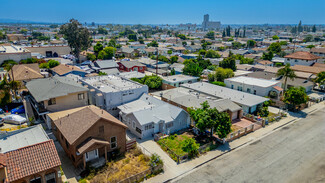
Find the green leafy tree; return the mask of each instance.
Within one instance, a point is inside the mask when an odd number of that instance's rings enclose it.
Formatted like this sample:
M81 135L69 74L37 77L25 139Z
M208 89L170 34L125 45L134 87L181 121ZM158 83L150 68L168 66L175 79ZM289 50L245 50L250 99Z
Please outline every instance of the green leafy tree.
M320 72L320 74L319 72L314 80L314 83L318 84L321 89L324 90L325 88L325 72Z
M145 77L141 79L135 78L131 78L131 80L147 85L149 89L160 89L162 85L162 78L160 78L160 77L156 75L148 76L146 75Z
M251 48L255 47L256 43L256 41L252 40L248 40L247 43L247 47L249 48Z
M87 53L87 60L95 61L96 59L96 55L89 53Z
M170 59L170 64L172 64L178 62L178 56L171 56Z
M218 52L214 50L210 50L206 51L205 57L208 58L220 58L221 57L219 53L218 55Z
M268 48L267 50L273 53L277 54L281 52L281 44L278 42L274 43L272 43Z
M315 45L309 45L307 46L306 47L306 48L310 48L310 49L315 47Z
M98 53L104 49L104 46L99 42L98 41L94 47L93 46L95 54L98 55Z
M237 67L236 66L236 60L235 56L230 56L224 59L224 60L219 63L219 67L225 68L229 68L233 70L234 71L236 71Z
M294 70L293 71L290 67L290 64L286 64L286 66L278 70L277 74L275 75L284 77L284 90L286 90L287 83L287 79L290 78L291 80L295 80L294 79L296 76Z
M186 46L187 44L186 40L185 42L184 40L182 43L183 46Z
M108 34L107 28L106 30L104 27L100 27L97 29L97 33L100 34L104 34L104 35Z
M147 44L148 47L158 47L158 42L156 41L152 41L152 42Z
M203 70L204 69L200 67L199 64L191 61L191 62L186 63L188 64L183 64L185 65L183 69L183 72L185 75L198 76L196 77L200 76Z
M98 74L100 76L107 75L107 73L103 72L100 71Z
M13 65L17 65L18 63L13 60L5 60L1 65L1 67L5 67L4 68L7 72L10 71Z
M201 104L201 108L188 108L189 113L191 117L195 122L195 126L202 132L205 132L209 128L210 132L211 137L213 133L215 133L221 138L225 138L231 131L231 121L228 113L224 112L220 112L215 108L210 108L210 106L207 101L206 101Z
M52 59L48 61L48 64L49 68L53 68L61 64L59 63L61 62L57 62L59 61L53 60Z
M263 60L270 60L271 61L273 57L273 53L269 51L270 52L264 52L261 58Z
M234 41L236 42L232 42L232 48L235 49L239 49L243 47L243 46L240 42Z
M103 59L101 60L106 59L111 59L113 58L115 53L116 53L116 48L112 47L105 47L103 50L98 53L97 59Z
M193 157L197 155L198 153L199 146L196 142L195 139L191 138L188 138L184 140L182 144L182 149L183 151L188 153L189 157Z
M116 40L115 39L111 39L108 43L108 46L111 47L116 47Z
M1 31L0 32L0 40L2 40L6 38L6 34Z
M188 38L183 34L179 34L176 36L183 40L186 40Z
M303 29L301 20L300 19L297 30L299 32L297 33L303 32Z
M312 33L313 31L315 34L316 30L316 25L313 25L312 29Z
M208 77L210 82L216 81L223 82L225 81L223 80L229 78L234 77L234 73L232 69L227 68L225 69L221 67L220 67L216 68L216 69L214 74L209 74Z
M169 55L173 53L172 50L168 50L167 53L168 55L169 53Z
M305 88L303 87L290 87L284 94L284 99L283 101L288 104L292 105L293 109L296 110L298 105L303 104L305 104L308 100L308 96L305 91Z
M176 73L174 68L172 68L170 72L170 75L175 75Z
M285 41L281 41L279 42L281 46L286 46L288 43Z
M128 37L129 40L132 40L137 41L137 37L136 34L129 34Z
M77 20L73 19L71 19L70 22L65 24L60 27L60 33L64 35L64 37L67 41L71 49L73 54L77 59L79 61L80 52L89 48L91 44L90 38L90 34L87 28L83 27L82 26Z
M276 35L275 35L273 36L272 37L273 40L278 40L280 38Z
M143 37L139 37L138 41L139 41L140 44L144 44L144 40Z
M308 34L310 35L306 35L303 41L306 42L310 42L314 40L312 39L314 39L312 35Z
M215 33L213 31L209 31L205 36L205 38L210 38L208 39L214 40L215 38Z
M49 69L50 68L48 63L41 63L39 66L39 68Z

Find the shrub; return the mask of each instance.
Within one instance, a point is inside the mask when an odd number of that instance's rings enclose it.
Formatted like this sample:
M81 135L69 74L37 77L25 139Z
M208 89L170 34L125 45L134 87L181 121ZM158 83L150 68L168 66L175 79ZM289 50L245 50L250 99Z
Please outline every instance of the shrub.
M211 82L211 83L216 85L225 87L227 85L223 82L219 81L215 81Z

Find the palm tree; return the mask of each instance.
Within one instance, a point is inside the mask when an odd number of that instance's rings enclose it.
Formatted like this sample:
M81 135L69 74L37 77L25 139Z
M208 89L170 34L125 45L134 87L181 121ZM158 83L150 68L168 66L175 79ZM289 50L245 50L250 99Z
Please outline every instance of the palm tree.
M296 76L294 70L293 71L290 67L290 64L286 64L285 67L282 68L278 70L277 75L278 76L283 76L285 80L284 83L284 90L286 90L287 83L287 79L290 78L291 80L295 80L294 79Z

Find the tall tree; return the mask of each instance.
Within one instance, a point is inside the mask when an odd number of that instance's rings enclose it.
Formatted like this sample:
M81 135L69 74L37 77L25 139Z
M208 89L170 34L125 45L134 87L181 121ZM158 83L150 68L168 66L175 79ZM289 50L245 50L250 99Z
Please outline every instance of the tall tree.
M68 42L68 44L70 47L74 56L78 59L76 60L79 61L80 53L80 52L89 48L91 44L90 38L90 34L87 28L83 27L77 20L73 19L71 19L70 22L65 24L60 27L60 33L64 35L64 37Z
M237 67L236 66L236 60L235 56L231 55L233 56L230 56L226 58L222 61L219 63L219 67L225 68L229 68L233 70L234 71L236 71Z
M316 25L313 25L312 30L312 32L316 32Z
M308 100L308 96L305 91L305 88L300 86L301 87L292 87L287 90L284 94L284 102L288 104L292 105L292 106L295 111L298 105L306 103Z
M284 78L284 90L286 90L287 83L287 79L290 78L291 80L295 80L294 79L296 76L294 70L293 71L290 67L290 64L286 64L285 67L282 68L278 70L277 75L278 76L283 76Z
M248 40L247 43L247 47L249 48L251 48L255 47L256 43L256 41L252 40Z

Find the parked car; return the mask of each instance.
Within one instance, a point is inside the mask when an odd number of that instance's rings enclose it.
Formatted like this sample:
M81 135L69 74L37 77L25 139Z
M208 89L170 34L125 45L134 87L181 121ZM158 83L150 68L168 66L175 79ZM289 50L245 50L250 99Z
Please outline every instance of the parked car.
M0 114L4 114L6 112L4 110L0 108Z
M13 114L20 114L25 113L25 110L23 105L20 106L11 110L10 113Z
M8 123L20 125L26 122L27 120L27 119L19 115L13 114L9 115L3 117L5 123Z
M0 117L0 126L3 126L4 124L4 119Z

